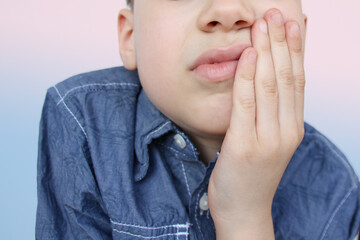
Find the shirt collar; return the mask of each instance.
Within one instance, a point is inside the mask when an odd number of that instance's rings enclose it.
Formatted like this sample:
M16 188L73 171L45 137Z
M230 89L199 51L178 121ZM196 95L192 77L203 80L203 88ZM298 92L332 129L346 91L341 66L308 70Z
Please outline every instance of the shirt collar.
M173 123L154 106L149 99L145 93L143 89L141 89L138 98L136 114L135 133L135 147L136 157L134 167L134 175L135 181L139 181L144 178L146 174L149 167L149 155L148 146L154 139L159 137L165 134L174 129Z

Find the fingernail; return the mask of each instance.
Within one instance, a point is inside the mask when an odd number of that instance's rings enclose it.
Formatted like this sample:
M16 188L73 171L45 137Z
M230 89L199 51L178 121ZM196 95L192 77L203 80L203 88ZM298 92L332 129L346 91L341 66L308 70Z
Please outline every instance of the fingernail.
M256 53L253 49L252 51L250 51L248 55L248 59L249 63L255 63L256 61Z
M265 21L263 20L261 20L259 24L259 27L262 33L263 32L265 34L267 34L267 25Z
M290 30L290 35L294 37L298 35L299 33L299 28L298 24L294 22L295 23L292 23L289 30Z
M282 15L281 17L280 13L276 12L277 13L273 13L270 18L272 23L279 26L283 24Z

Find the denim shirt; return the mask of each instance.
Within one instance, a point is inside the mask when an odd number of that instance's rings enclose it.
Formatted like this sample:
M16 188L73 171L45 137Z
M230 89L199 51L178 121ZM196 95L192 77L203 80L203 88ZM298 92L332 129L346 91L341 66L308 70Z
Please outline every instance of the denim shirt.
M209 210L199 205L203 197L207 192L209 178L216 163L216 158L206 166L199 158L197 150L186 134L158 110L148 99L139 82L137 71L129 71L121 67L117 67L79 75L64 81L49 89L44 104L40 126L38 166L38 201L36 227L36 239L148 239L207 240L216 239L215 227ZM360 199L359 180L343 153L324 136L305 122L305 136L292 158L280 182L273 201L272 214L276 239L353 239L358 231L360 220Z

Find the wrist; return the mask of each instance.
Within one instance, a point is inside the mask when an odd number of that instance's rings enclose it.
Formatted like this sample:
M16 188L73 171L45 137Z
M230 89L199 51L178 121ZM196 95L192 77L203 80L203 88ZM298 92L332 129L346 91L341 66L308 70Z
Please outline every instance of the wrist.
M262 240L270 240L275 239L273 226L273 222L271 216L258 221L248 221L243 222L233 221L219 221L215 222L216 236L216 240L230 240L234 239L239 240L243 239Z

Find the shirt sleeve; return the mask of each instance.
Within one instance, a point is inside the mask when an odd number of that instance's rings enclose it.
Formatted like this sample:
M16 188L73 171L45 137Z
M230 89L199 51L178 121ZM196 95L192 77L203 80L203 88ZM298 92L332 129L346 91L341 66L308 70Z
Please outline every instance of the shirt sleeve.
M337 239L352 240L356 239L356 235L358 234L360 223L360 192L359 181L353 188L348 191L332 214L322 235L321 239Z
M36 239L111 239L111 230L109 217L107 215L96 182L91 164L91 158L86 149L86 135L84 135L74 117L70 112L68 106L64 103L58 104L49 92L46 97L40 123L37 175L37 180L38 202L36 220Z

